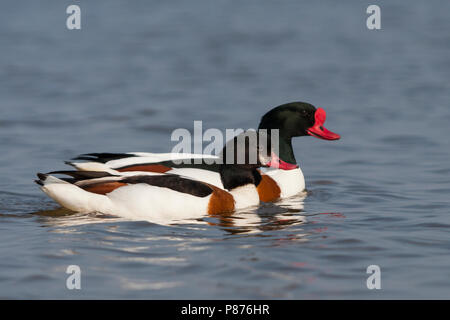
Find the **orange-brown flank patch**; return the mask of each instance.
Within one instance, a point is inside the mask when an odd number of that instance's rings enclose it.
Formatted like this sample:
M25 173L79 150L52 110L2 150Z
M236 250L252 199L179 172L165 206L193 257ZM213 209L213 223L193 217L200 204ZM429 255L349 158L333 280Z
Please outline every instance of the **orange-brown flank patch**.
M124 183L113 181L115 182L110 182L91 184L93 185L90 185L82 186L80 187L89 192L105 195L105 194L109 193L118 188L126 185L128 184Z
M153 172L158 173L164 173L172 169L163 165L157 164L151 164L149 165L135 165L128 167L116 169L116 170L120 172L137 171Z
M235 210L235 204L233 196L229 193L215 186L208 184L208 185L213 191L210 198L208 206L208 214L216 214L232 212Z
M276 200L280 198L281 191L279 187L275 181L270 176L262 174L262 176L261 174L262 179L257 188L260 200L264 202L271 202Z

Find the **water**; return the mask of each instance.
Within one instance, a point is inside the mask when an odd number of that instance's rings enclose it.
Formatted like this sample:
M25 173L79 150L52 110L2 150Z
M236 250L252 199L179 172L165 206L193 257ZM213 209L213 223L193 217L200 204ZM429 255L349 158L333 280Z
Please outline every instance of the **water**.
M2 147L0 161L0 298L261 298L304 299L450 298L449 177L450 65L449 2L376 1L382 7L382 31L370 31L365 27L366 9L370 2L347 1L336 6L334 1L309 2L291 1L276 4L272 1L180 1L176 2L122 1L76 1L82 9L82 31L68 31L65 27L65 8L74 1L2 1L0 13L0 139ZM203 222L165 226L101 216L73 214L61 209L32 183L35 173L65 168L62 161L85 152L171 151L170 133L177 127L192 129L194 120L203 120L203 128L256 128L261 115L275 105L298 100L310 102L328 111L327 127L343 136L335 143L306 137L295 139L294 150L307 180L308 195L227 217L209 217ZM78 264L82 271L82 290L66 290L67 265ZM366 289L366 267L373 264L381 266L381 290Z

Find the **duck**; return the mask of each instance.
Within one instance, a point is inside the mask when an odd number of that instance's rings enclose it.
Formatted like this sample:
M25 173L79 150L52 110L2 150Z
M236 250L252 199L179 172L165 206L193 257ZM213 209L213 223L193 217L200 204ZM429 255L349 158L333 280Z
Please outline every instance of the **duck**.
M272 130L277 129L278 133L279 150L272 158L271 169L259 170L261 179L257 186L260 201L267 202L272 202L291 197L305 191L306 187L304 175L296 160L292 146L292 138L296 137L309 136L325 140L340 140L340 135L325 128L326 113L324 109L305 102L298 101L280 105L270 110L262 116L258 128L259 132L266 131L270 142ZM90 153L81 155L71 160L83 160L84 162L65 161L80 171L105 171L110 173L139 171L164 173L180 175L193 178L207 183L219 188L224 189L218 166L205 159L217 159L219 156L184 153L163 153L130 152L126 153ZM202 159L202 163L187 160Z
M219 166L219 173L223 189L203 181L176 174L146 171L117 172L95 171L54 171L47 173L38 173L36 182L43 192L63 207L79 213L98 213L136 220L145 220L158 223L165 223L188 219L196 219L209 215L230 213L245 208L259 205L260 201L256 186L262 180L259 168L269 166L273 164L272 154L257 144L252 144L247 131L227 142L218 158L225 159L228 151L233 149L234 159L231 163L222 160ZM239 141L244 142L243 147L230 149L231 145L235 146ZM243 161L238 162L239 152L243 152L244 156ZM251 161L252 151L256 156L256 161ZM62 174L69 177L61 178L54 176Z

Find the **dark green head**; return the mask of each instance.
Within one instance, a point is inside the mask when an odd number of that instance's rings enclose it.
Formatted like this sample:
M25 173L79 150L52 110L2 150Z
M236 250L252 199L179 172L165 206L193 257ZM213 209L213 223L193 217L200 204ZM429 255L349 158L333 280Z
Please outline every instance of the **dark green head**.
M278 106L272 109L263 116L260 122L258 129L267 129L269 134L271 129L279 129L279 158L284 161L291 164L296 164L291 142L292 137L305 136L309 135L326 140L336 140L340 138L339 135L328 130L323 126L326 118L326 112L321 108L317 108L308 103L302 102L293 102Z

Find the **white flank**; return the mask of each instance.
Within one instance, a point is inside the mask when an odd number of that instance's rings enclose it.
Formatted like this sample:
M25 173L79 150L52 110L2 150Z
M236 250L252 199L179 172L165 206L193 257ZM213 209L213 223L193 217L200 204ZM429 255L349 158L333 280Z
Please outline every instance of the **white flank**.
M126 218L149 221L164 224L185 219L194 219L204 217L207 213L208 206L211 195L204 197L199 197L165 188L158 187L145 184L135 184L116 189L107 195L113 203L116 210L115 215L119 215Z
M248 207L253 206L259 205L260 201L259 199L259 195L256 188L254 184L246 184L248 185L241 186L233 189L228 192L232 194L232 195L235 201L235 208L236 210Z
M207 215L209 200L211 195L204 197L198 197L169 189L143 184L137 184L121 187L106 195L101 195L85 191L77 186L66 182L52 176L48 176L41 188L47 195L64 207L76 212L87 213L96 212L136 220L144 220L156 223L167 224L174 223L179 220L188 219L195 219L203 217Z

